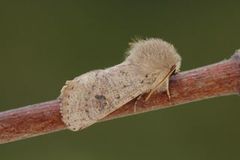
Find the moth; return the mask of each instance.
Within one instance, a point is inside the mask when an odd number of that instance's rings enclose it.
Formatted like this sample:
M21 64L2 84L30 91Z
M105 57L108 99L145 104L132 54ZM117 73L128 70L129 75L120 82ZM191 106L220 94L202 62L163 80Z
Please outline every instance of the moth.
M147 101L154 91L166 91L170 98L169 87L169 77L174 73L179 72L181 64L181 58L172 44L157 38L149 38L151 39L140 40L130 43L130 47L127 53L126 59L121 63L112 67L100 70L91 71L77 77L70 81L67 81L64 87L62 88L60 98L61 104L60 109L63 121L70 130L76 131L90 126L133 99L145 93L149 93L146 99Z

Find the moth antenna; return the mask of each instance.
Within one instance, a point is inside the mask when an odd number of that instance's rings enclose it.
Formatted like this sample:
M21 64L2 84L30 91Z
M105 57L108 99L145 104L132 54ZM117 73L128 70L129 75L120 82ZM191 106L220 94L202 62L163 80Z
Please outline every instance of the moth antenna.
M171 76L171 74L173 74L176 69L176 65L173 65L170 70L163 78L164 79L160 79L161 77L161 75L160 75L157 77L155 82L158 82L156 81L160 80L160 82L156 84L156 86L152 89L151 90L147 97L146 97L145 101L146 101L150 98L154 91L164 83L167 79L167 78ZM167 93L169 98L170 98L170 94L168 86L167 88Z

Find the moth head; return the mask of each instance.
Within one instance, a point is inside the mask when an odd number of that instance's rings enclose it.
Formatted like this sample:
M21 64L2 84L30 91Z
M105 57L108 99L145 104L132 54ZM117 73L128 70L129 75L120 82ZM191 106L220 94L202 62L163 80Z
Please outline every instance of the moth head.
M179 54L177 52L173 45L161 39L154 38L150 38L150 39L143 40L139 40L130 44L130 48L127 53L128 57L127 55L126 61L133 64L138 66L142 71L147 72L154 72L164 70L171 70L174 66L175 68L175 72L177 72L180 70L181 62L181 58Z

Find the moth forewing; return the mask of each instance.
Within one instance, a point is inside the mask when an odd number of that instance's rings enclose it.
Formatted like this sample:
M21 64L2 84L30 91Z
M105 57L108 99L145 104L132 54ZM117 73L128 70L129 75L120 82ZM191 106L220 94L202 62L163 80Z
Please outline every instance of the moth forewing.
M63 119L66 123L69 129L74 130L78 130L87 127L96 122L138 96L148 91L150 87L156 79L157 74L150 74L146 77L147 73L139 72L135 66L130 64L122 64L105 70L101 70L96 72L91 72L91 77L84 75L74 79L71 83L72 85L66 88L65 90L71 90L71 93L75 94L75 101L67 91L63 92L65 93L64 97L69 97L62 100L65 106L67 105L70 107L62 107ZM77 93L78 90L81 90L81 92ZM86 92L86 95L81 94ZM79 87L72 87L77 86Z
M93 124L119 108L128 102L142 94L150 92L147 98L148 99L155 90L159 89L162 91L168 90L168 81L169 77L175 70L179 70L181 62L181 58L172 45L160 39L153 39L141 40L132 44L129 51L130 55L121 64L102 70L92 71L79 76L71 81L68 81L62 90L59 98L61 102L60 109L63 121L69 129L76 131L77 130L85 128Z

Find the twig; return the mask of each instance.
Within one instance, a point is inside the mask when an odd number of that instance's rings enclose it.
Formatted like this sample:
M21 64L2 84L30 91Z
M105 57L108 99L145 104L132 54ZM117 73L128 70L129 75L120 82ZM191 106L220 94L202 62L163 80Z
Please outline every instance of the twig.
M177 105L219 96L231 95L240 93L240 52L233 55L229 60L225 60L215 64L183 72L180 73L171 77L170 84L171 99L169 100L166 93L154 93L148 101L144 101L146 96L144 96L138 100L135 108L134 106L136 99L128 103L119 109L109 115L102 120L103 121L121 117L164 108ZM61 119L61 116L59 112L59 99L47 102L28 106L3 112L0 113L0 143L6 143L14 141L32 137L49 133L65 129L66 128Z

